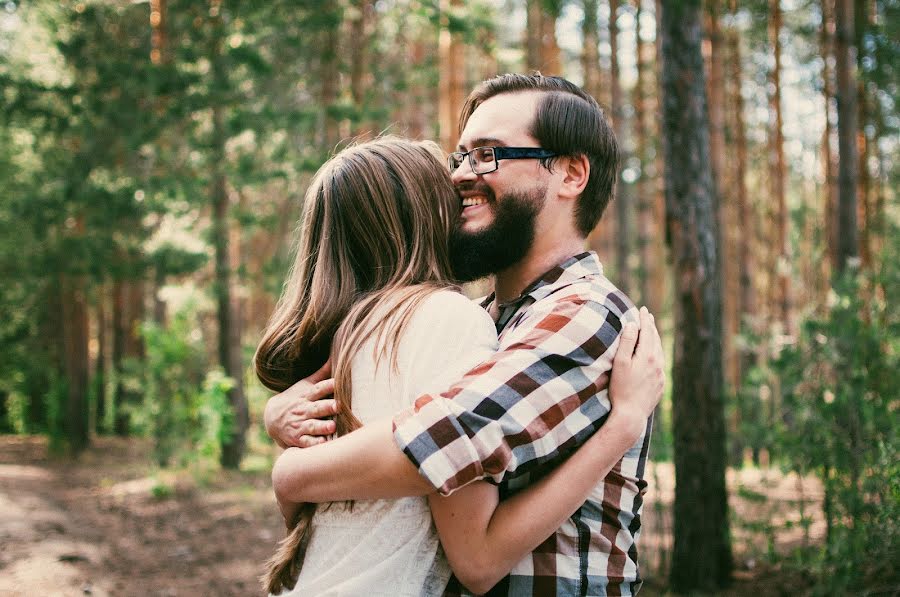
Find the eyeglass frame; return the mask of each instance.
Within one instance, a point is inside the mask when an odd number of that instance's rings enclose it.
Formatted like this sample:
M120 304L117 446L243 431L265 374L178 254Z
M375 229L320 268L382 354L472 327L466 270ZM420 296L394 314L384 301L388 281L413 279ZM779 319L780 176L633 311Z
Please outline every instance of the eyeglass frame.
M451 174L455 172L462 164L464 158L468 158L469 164L472 172L478 175L488 174L498 170L500 160L505 159L546 159L560 156L557 153L538 147L481 146L465 152L451 152L448 156L448 166ZM493 168L482 172L476 171L476 162L472 155L476 151L490 149L494 153ZM456 155L458 164L455 168L453 160ZM484 165L487 162L477 162Z

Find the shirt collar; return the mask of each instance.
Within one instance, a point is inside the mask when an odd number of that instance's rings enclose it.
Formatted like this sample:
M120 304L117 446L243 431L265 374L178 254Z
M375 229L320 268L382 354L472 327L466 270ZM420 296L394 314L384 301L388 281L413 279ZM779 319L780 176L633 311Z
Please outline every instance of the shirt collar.
M599 276L603 274L602 264L594 251L587 251L569 258L546 272L529 285L525 289L518 297L512 300L498 305L501 310L514 305L519 305L527 298L531 298L537 301L547 296L557 290L578 280ZM495 299L495 293L491 292L481 303L482 307L487 308Z

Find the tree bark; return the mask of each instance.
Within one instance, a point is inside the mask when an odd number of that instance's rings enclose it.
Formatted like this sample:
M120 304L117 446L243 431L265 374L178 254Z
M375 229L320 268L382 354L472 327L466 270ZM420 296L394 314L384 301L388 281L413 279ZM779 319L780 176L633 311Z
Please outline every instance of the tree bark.
M774 59L773 69L769 73L770 90L769 99L769 141L770 145L769 164L770 196L775 200L776 214L775 264L773 269L778 283L771 286L773 293L771 304L777 306L777 317L785 333L791 333L793 328L791 318L791 290L790 286L791 264L788 230L790 214L787 207L782 106L781 97L781 74L782 48L780 38L783 16L779 0L770 0L769 11L769 40Z
M707 78L707 97L709 113L711 165L718 194L716 209L717 230L721 250L720 259L720 269L722 273L723 295L723 357L726 383L732 390L738 386L737 361L733 340L739 331L740 324L737 308L737 278L739 266L733 252L736 245L733 238L737 231L733 221L734 187L730 180L733 174L734 168L726 168L726 137L724 63L724 37L721 24L722 0L707 0L705 16Z
M839 161L838 186L837 264L836 275L842 274L850 260L859 256L859 248L857 217L857 185L858 163L856 139L857 120L855 73L856 51L854 44L853 7L851 0L836 0L835 9L836 38L835 49L837 86Z
M598 0L583 0L583 12L582 33L583 43L581 57L581 63L583 78L583 89L599 101L600 83L599 55L598 6Z
M81 453L89 445L89 353L88 349L89 333L87 298L87 282L85 274L76 272L71 273L65 272L60 275L62 318L61 336L63 345L63 361L67 392L67 398L63 414L62 428L68 450L74 455ZM74 235L80 239L84 237L85 227L83 214L75 217Z
M439 122L440 138L440 144L446 151L452 151L458 139L458 120L467 92L464 85L465 78L464 47L457 34L450 32L447 11L456 10L461 4L461 0L441 0L441 26L439 42L440 72Z
M621 179L621 169L618 183L615 187L613 197L616 219L616 283L627 295L631 289L629 263L631 239L630 230L630 198L628 190ZM618 54L618 32L617 16L619 4L618 0L610 0L609 34L611 53L611 79L610 83L612 120L613 127L623 158L626 156L628 145L625 140L624 113Z
M829 276L828 264L832 270L837 268L837 201L838 195L836 170L837 162L833 146L834 127L832 123L836 122L832 101L835 97L834 68L832 62L834 55L834 0L821 0L821 8L822 18L820 34L820 45L823 62L822 74L825 118L825 126L822 143L822 158L825 182L824 187L825 202L824 209L826 240L828 259L823 261L822 277L827 280Z
M654 191L649 170L651 166L647 151L650 143L647 119L647 94L648 44L640 35L640 23L642 12L642 0L636 0L636 30L635 34L636 80L633 92L634 118L634 146L640 166L640 175L637 181L638 236L637 241L640 263L638 274L639 297L642 304L647 305L651 312L657 313L661 302L661 297L654 296L651 285L651 279L659 274L651 247L657 237L654 214Z
M104 430L106 415L106 384L107 378L106 373L108 342L107 329L108 325L107 316L107 284L103 283L98 285L96 310L97 342L97 352L95 364L93 386L96 390L96 401L94 413L94 429L98 433Z
M748 149L744 119L744 101L742 93L741 77L743 73L739 30L732 26L727 35L729 49L728 56L729 105L731 141L734 148L732 174L734 218L731 223L736 243L735 260L737 264L735 271L738 285L737 300L735 308L739 328L743 326L749 327L751 332L756 332L755 327L757 316L754 276L757 267L754 250L755 240L755 227L750 223L756 220L750 201L747 186ZM735 387L739 389L745 375L754 367L757 361L755 349L751 346L743 347L736 358ZM741 462L743 449L739 434L732 443L735 452L732 461ZM738 400L733 428L740 429L740 423L742 394L739 390L736 394ZM733 15L737 10L737 0L731 0L730 10Z
M526 0L526 26L525 37L526 59L526 71L538 70L547 75L560 75L562 70L560 50L556 37L556 22L561 8L558 2L543 0Z
M371 23L374 17L374 6L372 0L356 0L353 4L350 22L350 56L351 60L350 71L350 85L351 95L354 105L356 120L353 127L352 136L367 135L373 135L372 126L367 120L365 106L366 89L371 86L371 77L368 48L370 44Z
M857 125L857 150L859 170L858 181L858 210L859 248L862 268L869 268L872 262L871 233L873 226L871 199L872 183L869 162L871 151L867 130L874 127L870 119L871 106L864 76L856 76L858 116ZM858 75L863 70L867 52L864 42L864 35L872 17L868 0L861 0L854 3L854 42L857 52L856 68Z
M249 426L249 411L243 388L243 368L241 364L241 350L239 326L232 303L228 215L228 199L226 175L224 170L226 133L224 122L224 108L215 98L212 108L211 171L212 237L215 256L215 276L214 291L216 299L218 327L218 360L225 373L234 380L235 385L229 393L229 401L232 411L233 425L222 441L220 462L224 468L237 469L244 454L246 430ZM220 92L228 88L222 48L224 34L221 14L217 11L213 19L213 31L210 56L213 87Z
M670 579L676 591L715 591L728 583L732 565L728 523L721 339L722 304L715 225L715 184L710 163L709 134L702 49L702 30L699 0L662 4L660 31L662 46L663 145L665 164L667 226L676 282L673 381L673 419L676 490L674 510L674 550Z

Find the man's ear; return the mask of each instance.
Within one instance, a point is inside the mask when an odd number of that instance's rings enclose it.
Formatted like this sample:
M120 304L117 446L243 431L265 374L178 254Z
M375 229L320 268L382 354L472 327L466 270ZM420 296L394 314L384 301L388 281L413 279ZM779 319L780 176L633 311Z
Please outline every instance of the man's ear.
M577 199L581 194L586 186L590 172L590 164L586 155L577 155L565 158L564 172L564 176L559 189L559 197L565 198Z

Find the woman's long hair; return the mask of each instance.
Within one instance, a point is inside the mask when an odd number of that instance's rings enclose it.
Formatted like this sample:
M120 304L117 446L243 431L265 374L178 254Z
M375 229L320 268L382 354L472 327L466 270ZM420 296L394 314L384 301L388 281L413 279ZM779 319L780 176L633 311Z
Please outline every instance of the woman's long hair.
M335 381L335 397L340 409L335 418L338 436L361 426L351 411L350 361L368 339L375 338L376 362L389 352L396 356L398 341L416 306L433 292L452 285L447 246L452 225L459 212L459 202L435 144L385 137L344 149L320 168L306 193L296 258L281 298L253 358L257 376L266 387L279 393L320 368L330 357ZM279 545L262 578L265 589L274 595L294 586L301 567L315 505L304 504L292 531Z

